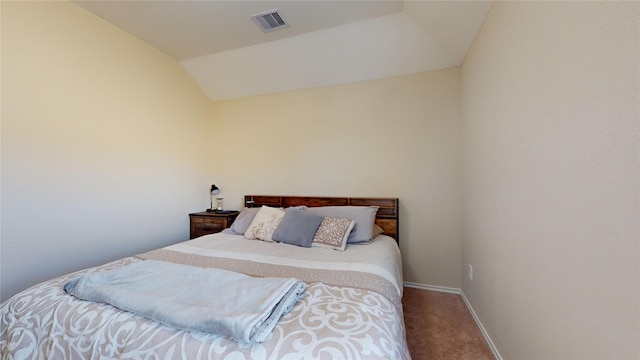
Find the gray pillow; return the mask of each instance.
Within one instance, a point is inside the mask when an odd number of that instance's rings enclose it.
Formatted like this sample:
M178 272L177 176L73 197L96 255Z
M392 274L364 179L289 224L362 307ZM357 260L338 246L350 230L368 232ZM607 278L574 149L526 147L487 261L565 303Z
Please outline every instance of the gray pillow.
M356 221L348 239L349 244L369 242L374 238L374 227L376 215L379 207L377 206L324 206L322 207L311 207L305 211L320 215L324 217L348 218Z
M236 234L243 235L260 209L261 208L252 208L245 207L241 211L232 225L230 229Z
M314 236L324 218L324 217L307 211L291 209L287 211L272 237L273 240L298 246L305 247L311 247Z

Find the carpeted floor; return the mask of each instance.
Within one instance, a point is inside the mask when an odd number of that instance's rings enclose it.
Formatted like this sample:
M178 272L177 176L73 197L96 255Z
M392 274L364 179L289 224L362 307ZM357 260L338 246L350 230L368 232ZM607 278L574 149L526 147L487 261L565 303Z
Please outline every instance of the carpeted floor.
M485 340L460 295L404 287L403 306L408 345L413 360L476 360L495 359Z

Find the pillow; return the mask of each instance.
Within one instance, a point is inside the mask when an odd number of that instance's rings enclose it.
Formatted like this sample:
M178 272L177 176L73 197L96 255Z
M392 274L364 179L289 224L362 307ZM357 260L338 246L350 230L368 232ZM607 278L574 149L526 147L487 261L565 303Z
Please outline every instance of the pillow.
M378 225L376 224L374 224L373 233L373 237L374 239L378 236L384 233L384 229Z
M286 211L295 210L306 210L308 207L305 205L300 205L296 206L293 206L286 208Z
M325 206L323 207L312 207L305 211L307 211L327 217L331 217L348 218L356 221L355 225L348 239L348 243L368 242L373 239L373 228L377 211L379 207L377 206Z
M257 239L269 242L273 242L272 237L273 234L282 220L286 212L282 209L265 206L262 206L259 210L247 229L244 234L245 239Z
M254 208L244 207L231 226L231 230L235 233L239 235L243 235L260 209L261 208Z
M282 220L278 226L272 237L273 240L298 246L305 247L311 247L314 236L320 225L323 220L322 216L297 209L288 209Z
M348 238L355 224L354 220L346 218L324 217L313 239L312 247L322 247L329 248L340 251L344 251L346 247Z

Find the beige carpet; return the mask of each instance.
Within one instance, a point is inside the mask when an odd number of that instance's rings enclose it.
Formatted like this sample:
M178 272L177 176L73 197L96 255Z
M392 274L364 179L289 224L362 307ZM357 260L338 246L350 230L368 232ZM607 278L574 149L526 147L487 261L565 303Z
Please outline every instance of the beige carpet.
M407 340L412 359L417 360L438 360L469 359L476 360L495 359L485 340L460 295L429 291L405 287L403 299L404 316L407 333Z

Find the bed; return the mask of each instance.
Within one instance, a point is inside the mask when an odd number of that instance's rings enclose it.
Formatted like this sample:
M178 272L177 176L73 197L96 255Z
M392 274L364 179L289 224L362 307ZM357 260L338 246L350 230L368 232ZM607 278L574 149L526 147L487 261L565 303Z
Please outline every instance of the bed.
M0 305L0 353L3 359L346 359L409 359L402 309L402 271L398 241L398 198L352 198L246 195L243 212L232 226L221 233L211 234L66 275L38 284L12 297ZM74 279L121 270L143 263L161 262L182 266L229 271L257 278L294 278L304 282L304 291L288 312L281 316L266 338L259 342L238 341L219 335L176 328L108 304L78 299L62 289ZM322 218L314 236L314 242L326 222L333 227L336 221L345 210L373 213L371 225L364 219L350 220L348 234L344 235L345 249L328 248L320 242L306 247L278 241L288 229L298 229L301 223L284 220ZM285 212L269 241L247 237L262 215L275 209ZM349 243L357 232L368 231L372 224L372 240Z

